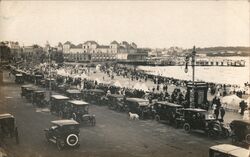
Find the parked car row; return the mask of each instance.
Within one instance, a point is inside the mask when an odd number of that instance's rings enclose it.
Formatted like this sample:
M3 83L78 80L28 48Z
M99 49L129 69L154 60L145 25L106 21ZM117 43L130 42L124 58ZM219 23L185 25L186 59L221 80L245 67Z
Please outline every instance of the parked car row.
M79 140L79 134L80 130L79 128L80 124L85 124L93 126L96 124L96 120L95 115L89 114L89 103L81 100L81 95L82 95L80 91L75 89L69 89L65 91L64 95L55 94L51 95L49 102L44 99L46 94L44 90L38 89L38 87L31 84L21 86L21 97L25 97L29 102L39 107L43 107L48 106L52 114L56 115L63 119L61 120L51 121L52 125L49 129L45 129L45 136L48 142L56 143L58 149L61 150L65 147L69 146L70 147L77 147L80 145Z

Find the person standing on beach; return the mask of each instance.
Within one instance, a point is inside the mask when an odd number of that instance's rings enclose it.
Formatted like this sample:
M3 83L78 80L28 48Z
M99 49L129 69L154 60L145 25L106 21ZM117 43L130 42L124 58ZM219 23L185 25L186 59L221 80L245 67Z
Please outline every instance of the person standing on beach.
M214 111L215 117L216 115L216 120L218 120L219 114L219 108L217 106L216 109Z
M220 114L222 122L224 122L225 110L222 106L220 109Z

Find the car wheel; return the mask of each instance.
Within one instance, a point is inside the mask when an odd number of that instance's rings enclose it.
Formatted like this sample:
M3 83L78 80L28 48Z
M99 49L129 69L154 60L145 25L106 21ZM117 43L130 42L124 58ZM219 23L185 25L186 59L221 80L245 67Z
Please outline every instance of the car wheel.
M232 138L232 144L237 144L238 140L236 136L234 135L230 137Z
M61 111L59 111L59 117L62 118L63 118L63 112Z
M59 139L58 138L56 142L57 146L58 151L59 150L63 150L64 146L63 142Z
M224 130L223 133L224 137L227 138L228 138L230 134L228 130Z
M161 116L157 115L156 114L155 119L158 123L160 121L160 117Z
M72 146L76 146L79 140L78 136L74 134L71 134L67 136L66 141L68 145L74 147Z
M177 130L179 128L179 124L177 120L175 120L174 122L174 126Z
M247 144L250 144L250 134L247 134L245 138Z
M19 136L17 128L15 128L15 136L16 144L19 144Z
M74 113L73 112L72 117L76 122L77 120L77 118L76 113Z
M183 126L185 131L189 133L191 128L189 124L187 123L185 123L184 126Z
M92 120L92 126L95 126L96 122L96 120L94 116L93 115L91 122Z

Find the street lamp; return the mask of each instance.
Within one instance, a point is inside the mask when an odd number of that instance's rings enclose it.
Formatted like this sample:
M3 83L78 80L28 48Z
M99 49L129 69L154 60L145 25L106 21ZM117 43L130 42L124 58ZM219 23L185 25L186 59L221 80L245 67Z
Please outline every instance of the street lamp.
M185 70L184 70L186 74L188 71L188 63L191 57L192 74L192 82L193 86L191 91L190 92L190 107L193 108L194 108L195 104L194 100L195 84L195 58L196 54L195 47L194 45L192 53L187 55L185 59L186 64L185 62L186 67L185 65Z
M48 47L49 59L49 97L51 98L52 93L51 90L52 92L51 85L51 48L48 42L47 43Z

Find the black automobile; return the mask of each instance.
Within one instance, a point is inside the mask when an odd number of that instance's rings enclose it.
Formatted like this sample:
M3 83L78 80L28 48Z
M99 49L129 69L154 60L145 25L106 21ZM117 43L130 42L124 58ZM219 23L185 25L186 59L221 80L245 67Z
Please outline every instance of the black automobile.
M222 123L215 119L214 115L210 114L205 110L196 108L185 108L187 109L183 109L182 121L184 130L187 132L189 132L192 130L201 130L205 132L208 136L213 138L222 137L228 137L229 135L229 128L228 128Z
M54 90L56 87L56 80L53 78L46 78L44 84L46 88L50 88L50 85L52 90ZM41 81L41 83L42 83L42 82Z
M0 114L0 145L6 137L7 138L14 138L16 143L19 144L19 139L18 130L16 125L15 118L14 116L8 113L4 114Z
M35 91L37 91L37 87L33 86L29 88L26 88L26 92L25 97L29 102L33 103L33 96Z
M125 105L124 100L125 100L124 95L112 94L111 94L107 96L108 100L108 105L109 109L116 110L120 112L122 111L126 111L127 110L127 106Z
M51 121L52 125L49 129L45 129L45 136L48 142L51 142L56 144L59 151L66 147L76 147L80 146L79 139L79 135L80 131L79 127L79 123L74 120L54 120L56 121Z
M64 110L63 115L65 118L73 118L75 120L80 123L88 124L94 126L96 122L95 115L89 114L89 103L85 102L86 101L74 100L69 100L65 106Z
M149 103L149 100L138 98L126 98L125 103L125 104L128 108L127 112L135 113L138 114L140 119L152 118L154 117L154 113Z
M218 144L220 145L216 145L209 148L209 157L249 157L249 150L243 148L228 144Z
M76 89L69 89L67 90L66 91L66 96L70 98L70 99L81 100L82 96L81 91Z
M40 85L42 85L41 82L44 78L43 75L39 74L36 74L34 77L35 84Z
M20 84L24 83L24 79L23 74L15 74L15 82L19 84Z
M234 120L230 123L230 127L232 131L232 142L233 144L237 144L245 146L246 144L246 146L250 146L250 121L244 120Z
M183 106L176 104L165 101L160 101L154 104L155 116L155 120L158 121L163 121L167 123L167 124L176 125L174 126L178 127L178 124L176 120L176 119L181 117L179 110L183 108Z
M37 105L39 107L44 107L46 105L45 96L46 95L45 91L39 90L35 90L33 93L33 104Z
M28 88L32 88L34 86L30 84L27 85L25 85L21 86L21 97L26 97L27 93L28 94L27 90Z
M65 93L70 87L70 85L65 83L61 84L58 84L56 88L56 90L60 93Z
M83 100L87 101L88 102L100 105L105 105L107 102L106 94L103 90L99 89L84 89L82 92L83 96Z
M50 110L52 114L53 113L57 114L61 117L63 116L62 113L63 115L63 110L65 106L65 105L69 99L68 97L61 95L52 95L50 99L50 104L51 106Z

